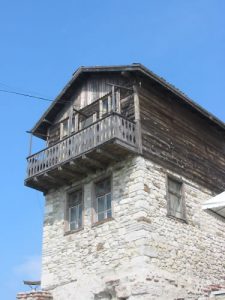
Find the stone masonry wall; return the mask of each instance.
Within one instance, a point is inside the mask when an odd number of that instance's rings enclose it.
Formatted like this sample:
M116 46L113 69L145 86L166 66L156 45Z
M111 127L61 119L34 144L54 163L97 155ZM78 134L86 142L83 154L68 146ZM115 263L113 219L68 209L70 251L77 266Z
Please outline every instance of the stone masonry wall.
M71 234L65 234L64 220L66 195L68 187L52 191L46 196L45 221L44 228L43 251L42 288L52 293L54 300L82 300L115 299L144 300L165 299L170 300L177 299L207 299L216 284L218 290L224 286L225 264L225 241L224 220L202 211L201 204L213 195L210 191L182 178L185 185L185 195L188 223L167 217L166 184L167 170L140 157L129 157L122 163L118 163L106 170L105 174L112 175L113 220L104 223L96 226L92 226L91 219L91 193L93 182L102 173L90 175L82 182L84 193L84 226L82 230Z

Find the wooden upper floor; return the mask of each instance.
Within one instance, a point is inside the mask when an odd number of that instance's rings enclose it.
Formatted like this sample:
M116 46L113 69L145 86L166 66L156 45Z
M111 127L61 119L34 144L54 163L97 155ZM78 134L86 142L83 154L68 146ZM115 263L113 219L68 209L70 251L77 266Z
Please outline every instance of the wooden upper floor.
M191 179L218 192L224 190L225 186L225 125L188 98L183 94L140 64L134 64L129 66L80 68L74 74L71 80L33 128L32 134L46 141L46 148L28 157L28 169L25 185L47 192L51 188L69 183L99 169L104 170L110 163L121 160L129 154L140 154L165 167Z

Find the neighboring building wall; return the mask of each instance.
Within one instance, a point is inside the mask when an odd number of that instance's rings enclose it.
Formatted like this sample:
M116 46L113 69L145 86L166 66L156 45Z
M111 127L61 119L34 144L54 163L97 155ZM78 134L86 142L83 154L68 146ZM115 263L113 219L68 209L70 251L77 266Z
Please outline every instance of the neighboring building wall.
M222 284L221 277L224 271L225 254L224 250L225 242L224 221L201 210L201 204L212 196L212 192L189 180L182 178L185 185L185 195L188 224L178 220L167 217L166 185L167 177L167 170L139 156L140 157L129 157L125 162L116 164L103 173L112 174L113 183L112 192L114 216L114 220L92 227L91 220L92 181L102 174L91 175L83 181L84 187L84 228L78 232L72 234L64 235L64 220L66 192L65 188L49 192L46 198L43 251L42 288L53 293L53 300L70 300L127 299L131 300L178 299L207 299L210 290L209 286L215 284Z

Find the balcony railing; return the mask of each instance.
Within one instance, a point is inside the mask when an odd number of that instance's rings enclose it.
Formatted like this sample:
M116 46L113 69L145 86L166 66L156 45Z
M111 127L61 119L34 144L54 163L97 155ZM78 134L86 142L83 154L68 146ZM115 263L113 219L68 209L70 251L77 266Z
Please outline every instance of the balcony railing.
M28 162L27 178L35 176L55 167L63 163L80 156L101 145L115 139L122 141L124 145L134 150L137 149L137 140L136 136L135 123L131 122L120 115L115 113L113 113L102 119L97 121L86 128L66 138L52 146L45 149L27 158Z

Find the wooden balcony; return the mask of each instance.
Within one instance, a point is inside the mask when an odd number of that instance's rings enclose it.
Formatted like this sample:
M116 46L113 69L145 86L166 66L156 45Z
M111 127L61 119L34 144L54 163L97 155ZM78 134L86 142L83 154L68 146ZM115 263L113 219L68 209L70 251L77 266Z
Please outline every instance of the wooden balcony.
M103 170L111 163L121 160L129 154L138 152L138 147L136 127L134 123L115 113L113 113L95 122L88 127L78 132L71 135L52 146L32 155L27 158L28 163L27 176L25 181L25 185L45 192L52 188L69 184L86 176L90 173L100 169Z

